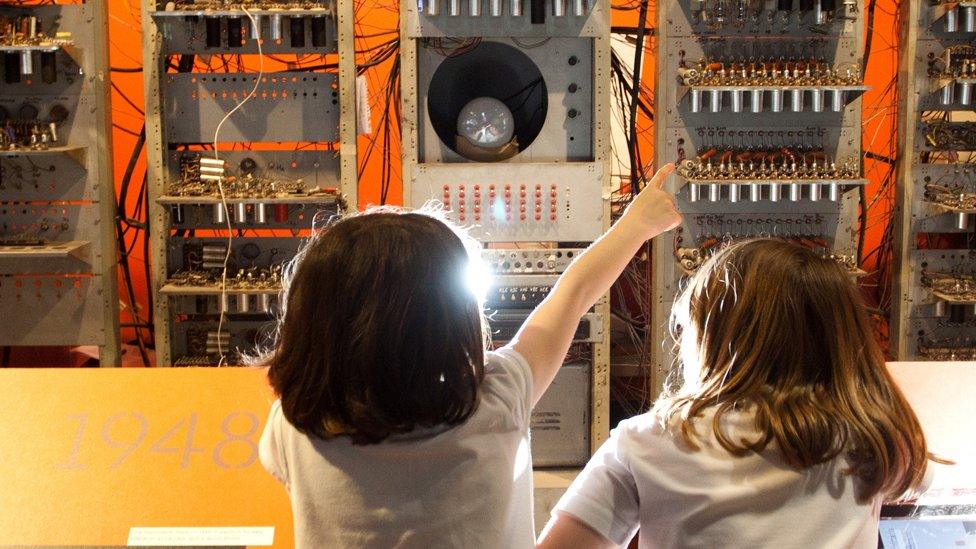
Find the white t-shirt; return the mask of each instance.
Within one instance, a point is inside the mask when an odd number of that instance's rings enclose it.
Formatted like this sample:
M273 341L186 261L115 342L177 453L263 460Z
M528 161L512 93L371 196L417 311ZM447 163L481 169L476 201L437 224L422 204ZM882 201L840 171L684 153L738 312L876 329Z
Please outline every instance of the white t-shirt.
M293 507L296 547L317 548L375 547L380 548L433 548L437 547L498 548L533 547L534 537L531 458L529 436L532 384L531 372L524 358L510 348L487 354L485 378L481 386L479 406L465 423L432 435L410 434L372 445L353 445L347 437L324 440L302 434L285 419L278 401L273 405L260 444L260 459L269 472L285 484Z
M736 458L719 445L711 429L714 410L708 410L695 423L700 449L694 452L681 439L680 434L666 433L652 414L644 414L621 422L554 508L574 516L616 544L624 545L640 530L640 548L714 547L731 548L876 548L881 500L861 505L855 499L853 478L842 473L847 464L842 458L802 471L786 465L769 444L765 452ZM723 415L722 426L733 441L744 436L756 440L752 413L731 411Z

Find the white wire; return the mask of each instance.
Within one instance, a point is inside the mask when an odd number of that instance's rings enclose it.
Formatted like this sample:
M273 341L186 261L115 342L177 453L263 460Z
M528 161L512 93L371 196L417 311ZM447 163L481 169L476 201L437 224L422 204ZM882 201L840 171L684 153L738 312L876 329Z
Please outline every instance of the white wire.
M220 294L218 304L219 316L216 339L217 349L220 356L218 366L224 365L226 359L221 340L221 334L227 310L223 306L227 298L227 290L226 285L229 260L232 252L233 230L230 220L230 214L226 197L223 186L223 175L217 180L217 184L228 232L226 252L222 268ZM251 23L251 28L256 30L255 40L257 45L259 60L259 67L258 74L251 92L221 119L215 130L213 141L214 155L215 160L219 160L219 152L217 148L220 130L225 122L238 110L255 96L264 74L264 62L260 28L255 19L245 6L241 8Z

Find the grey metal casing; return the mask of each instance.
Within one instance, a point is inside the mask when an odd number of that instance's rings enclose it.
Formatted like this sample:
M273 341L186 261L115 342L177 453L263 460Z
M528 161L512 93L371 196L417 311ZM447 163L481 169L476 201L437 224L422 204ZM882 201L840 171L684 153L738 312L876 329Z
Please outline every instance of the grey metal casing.
M768 96L761 113L751 113L747 103L740 113L731 111L728 93L724 93L719 113L706 108L692 113L688 88L682 85L678 70L681 61L692 64L707 54L716 58L802 55L821 58L833 64L858 64L862 56L862 13L848 13L821 28L814 28L807 14L802 20L795 13L787 20L778 15L746 21L743 25L712 28L695 20L689 0L664 0L658 5L657 34L655 157L657 166L690 158L713 146L752 146L817 145L838 159L861 156L861 95L850 96L840 111L812 112L807 95L803 112L793 112L788 102L780 113L768 112ZM765 188L758 203L742 196L737 203L728 200L728 188L720 188L717 202L704 197L692 202L686 180L674 173L664 187L675 194L678 208L684 215L683 226L653 242L652 357L652 392L660 391L674 361L668 325L672 306L684 276L675 256L677 247L696 247L702 239L731 237L821 235L835 253L853 254L856 247L857 190L848 185L836 203L824 197L812 202L806 189L798 202L790 200L785 191L780 201L771 201ZM772 10L771 2L751 3ZM846 7L838 2L838 11Z
M254 72L207 73L203 72L168 73L165 62L171 54L224 54L249 56L258 52L246 16L244 20L245 40L241 47L229 46L226 21L221 21L221 46L207 48L200 19L177 13L159 14L162 2L142 0L150 206L152 222L153 284L156 325L156 362L162 366L172 365L192 351L185 342L188 326L218 326L215 295L163 292L168 276L178 270L181 259L177 251L190 241L185 236L197 230L226 232L226 225L214 220L214 197L203 197L195 203L190 198L166 196L168 187L179 176L179 153L171 150L183 144L212 143L217 124L254 87ZM248 151L221 151L220 157L235 166L242 158L251 157L261 170L272 168L282 178L302 178L309 186L336 188L341 195L341 203L354 210L358 204L356 138L356 74L353 39L354 25L352 1L322 2L323 10L279 11L285 20L281 43L265 39L264 54L338 54L338 73L295 70L265 73L254 97L222 125L219 141L245 143ZM294 195L266 207L279 206L288 210L288 221L276 221L269 212L267 223L258 223L253 208L262 203L261 199L228 199L228 203L247 202L248 222L233 226L233 248L250 243L262 249L272 245L279 250L275 263L290 259L319 219L333 217L337 201L330 195ZM291 47L288 16L320 17L327 11L326 45L312 46L309 24L305 24L305 47ZM255 324L269 326L272 318L262 312L243 315L227 314L223 328L233 344L231 351L245 340ZM260 17L263 38L269 32L268 13ZM257 65L252 56L247 68L252 71Z
M21 82L0 82L0 105L16 118L20 105L29 104L37 108L42 119L56 103L68 109L68 118L58 125L58 142L48 151L2 151L0 164L5 176L0 188L3 239L24 236L41 237L52 244L38 248L3 247L0 253L0 315L12 320L0 334L0 346L98 345L101 366L118 366L120 361L115 220L115 192L112 173L108 46L108 1L92 0L82 4L18 7L0 6L0 14L35 15L45 33L69 32L71 43L55 52L54 82L41 79L37 52L34 56L34 74L21 77Z
M953 45L972 45L974 33L945 32L945 5L911 2L906 5L899 36L901 55L899 73L898 181L895 198L894 289L891 320L891 351L897 360L923 360L918 348L922 339L976 341L976 315L968 314L964 323L953 323L935 313L936 298L922 286L921 270L946 271L961 267L965 269L976 269L976 255L969 249L920 249L919 240L928 240L925 235L956 235L966 232L954 226L952 214L933 206L925 197L925 185L931 183L948 183L958 180L971 181L976 168L960 159L935 159L925 162L922 154L934 150L925 140L925 128L921 121L922 111L972 119L972 106L963 106L956 101L946 106L938 101L939 81L929 76L930 62Z
M400 1L400 48L404 203L415 208L433 200L446 204L448 218L471 228L472 235L483 242L514 243L530 249L542 242L590 242L608 228L610 221L610 79L609 2L595 1L583 16L554 17L550 11L545 24L530 25L528 3L522 16L510 16L511 0L502 0L502 11L509 15L491 16L487 2L482 2L483 15L469 16L469 2L463 2L462 16L449 18L445 1L440 16L420 14L415 0ZM546 80L548 100L547 116L541 134L519 155L502 162L486 163L465 160L440 143L427 116L429 80L440 60L424 48L424 41L441 38L476 39L503 42L529 56ZM589 405L588 435L583 460L609 435L609 299L604 296L594 310L603 320L602 340L588 347L591 353L589 399L576 392L576 399ZM487 217L491 212L476 218L474 208L489 205L491 186L500 198L509 184L512 195L510 218L505 215L504 202L493 220ZM579 74L568 70L568 54L577 56ZM521 218L521 187L526 185L526 217ZM568 122L570 107L585 113ZM579 462L567 446L562 459ZM572 94L566 92L570 83L579 83L580 90ZM534 464L545 463L545 456L536 452ZM556 184L555 213L549 196ZM540 185L541 206L536 198L535 185Z

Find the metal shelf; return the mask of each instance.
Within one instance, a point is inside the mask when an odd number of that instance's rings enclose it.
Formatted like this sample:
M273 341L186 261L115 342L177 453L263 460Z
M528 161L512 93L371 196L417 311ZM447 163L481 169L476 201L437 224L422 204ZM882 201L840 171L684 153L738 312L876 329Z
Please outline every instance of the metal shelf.
M61 146L51 147L44 149L26 149L22 148L10 149L0 149L0 158L27 157L54 155L67 155L81 167L85 167L86 146L72 146Z
M228 286L225 291L222 291L219 285L207 286L196 286L167 283L162 286L159 290L160 294L174 296L213 295L262 295L266 294L277 295L282 291L282 287L270 288L246 288L232 287Z
M868 179L757 179L690 179L682 177L686 185L690 184L701 185L729 185L733 184L744 185L760 184L761 185L782 185L799 184L808 185L812 184L829 185L835 184L845 186L862 186L868 183Z
M268 197L228 197L224 200L217 196L188 196L166 195L158 197L156 201L160 204L177 205L187 205L202 204L206 205L223 203L234 204L241 203L252 204L256 203L267 204L334 204L338 201L335 195L327 193L317 193L301 195L291 194Z
M85 259L90 245L90 241L70 241L66 242L57 242L41 245L0 245L0 260L22 260L45 259L65 259L70 258Z
M186 9L167 11L159 10L151 11L149 16L156 18L211 17L247 17L243 9L228 9L224 10L206 9L191 10ZM313 8L314 9L292 8L250 9L246 12L255 17L281 15L279 16L322 16L334 14L331 7Z

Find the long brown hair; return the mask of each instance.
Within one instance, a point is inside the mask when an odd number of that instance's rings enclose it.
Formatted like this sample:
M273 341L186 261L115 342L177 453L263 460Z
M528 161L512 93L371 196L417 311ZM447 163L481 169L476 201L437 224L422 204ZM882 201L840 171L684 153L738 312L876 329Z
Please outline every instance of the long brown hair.
M419 427L449 426L464 422L475 410L484 373L485 334L480 299L467 285L470 262L476 260L460 233L430 212L406 213L384 207L342 219L314 236L286 271L283 315L273 347L251 362L269 366L269 380L281 400L284 415L299 431L323 438L348 436L357 444L376 443Z
M928 459L925 439L916 415L888 373L860 294L848 273L835 261L803 247L778 240L764 239L734 243L706 261L691 279L675 304L672 320L687 332L681 339L684 378L669 386L655 409L666 425L679 428L683 441L697 449L695 421L707 407L716 409L711 427L720 445L735 456L764 450L771 442L787 464L805 469L841 456L846 457L856 481L858 497L865 501L879 494L894 498L920 486ZM719 427L724 413L746 407L755 410L756 440L734 440Z

